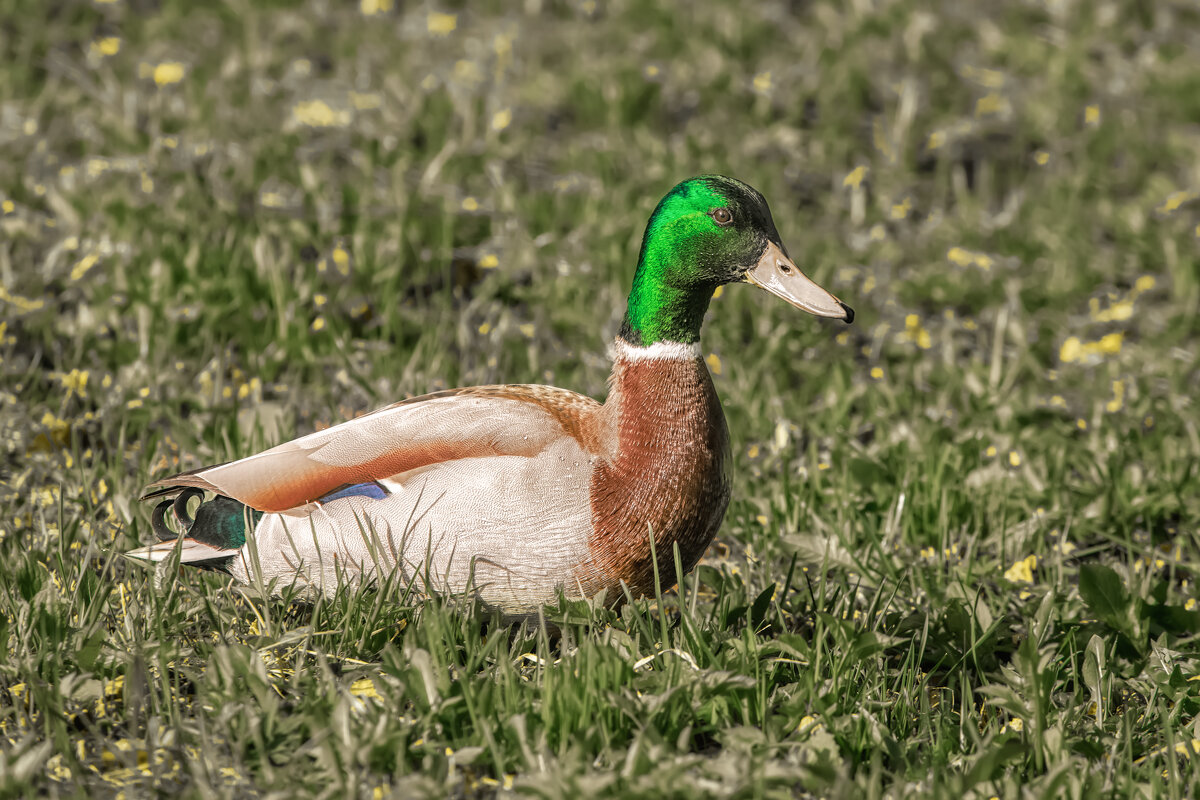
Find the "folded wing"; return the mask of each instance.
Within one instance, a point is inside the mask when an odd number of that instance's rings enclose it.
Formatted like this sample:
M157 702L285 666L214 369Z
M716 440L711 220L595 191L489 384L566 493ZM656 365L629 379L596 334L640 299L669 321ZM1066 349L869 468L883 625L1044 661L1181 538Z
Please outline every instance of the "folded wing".
M452 460L501 455L532 457L563 436L578 436L582 416L600 406L595 400L567 391L543 386L496 386L450 391L407 400L335 426L280 445L244 459L176 475L154 482L144 500L191 486L233 498L261 512L281 512L303 506L345 486L381 480L417 468Z

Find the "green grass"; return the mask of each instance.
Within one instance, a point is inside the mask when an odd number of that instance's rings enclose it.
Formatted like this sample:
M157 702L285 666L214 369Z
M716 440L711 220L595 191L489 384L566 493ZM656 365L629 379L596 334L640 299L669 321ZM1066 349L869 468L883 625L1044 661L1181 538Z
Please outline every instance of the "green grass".
M1200 564L1200 319L1200 74L1195 61L1200 15L1193 3L862 2L666 4L558 2L403 5L372 16L344 3L0 2L0 506L0 794L357 796L886 797L1193 796L1200 779L1200 614L1195 574ZM463 599L423 600L394 585L315 602L263 596L205 572L156 575L118 555L149 538L149 510L135 499L152 477L242 455L401 397L468 383L547 382L601 396L642 229L657 199L680 178L724 171L761 189L796 260L859 312L852 328L817 321L749 287L731 286L714 302L704 336L735 443L735 495L717 544L675 591L613 611L579 604L545 610L546 625L507 627Z

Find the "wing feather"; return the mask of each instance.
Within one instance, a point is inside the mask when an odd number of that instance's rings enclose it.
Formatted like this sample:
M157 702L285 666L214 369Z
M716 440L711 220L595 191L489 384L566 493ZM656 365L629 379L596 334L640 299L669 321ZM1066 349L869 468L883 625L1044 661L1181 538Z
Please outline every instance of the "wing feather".
M310 503L343 486L381 480L410 470L456 459L504 455L533 456L563 436L579 436L581 416L600 407L596 401L568 391L542 386L495 386L441 393L404 401L341 424L299 438L244 459L175 475L150 484L149 498L190 486L232 497L261 512L282 512Z

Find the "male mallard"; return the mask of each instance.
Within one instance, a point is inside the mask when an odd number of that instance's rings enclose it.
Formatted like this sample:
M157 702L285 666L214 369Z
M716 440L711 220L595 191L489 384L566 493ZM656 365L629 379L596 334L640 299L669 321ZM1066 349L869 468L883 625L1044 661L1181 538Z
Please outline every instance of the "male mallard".
M852 321L854 311L805 276L786 253L763 195L746 184L723 176L702 176L679 183L660 201L646 228L624 322L612 348L611 390L604 404L567 390L540 385L504 385L454 389L407 400L240 460L159 479L143 499L174 496L155 507L153 528L162 541L130 552L131 556L158 562L178 552L181 562L217 566L245 583L254 578L277 586L299 582L330 592L341 582L395 574L425 591L474 591L483 602L510 615L530 614L559 595L590 597L607 590L609 600L653 592L650 533L663 578L675 581L673 547L677 544L685 573L695 565L718 530L730 498L730 447L726 422L698 343L703 318L716 287L733 282L753 283L814 315ZM206 491L216 493L189 517L188 502ZM170 533L162 518L170 507L184 534Z

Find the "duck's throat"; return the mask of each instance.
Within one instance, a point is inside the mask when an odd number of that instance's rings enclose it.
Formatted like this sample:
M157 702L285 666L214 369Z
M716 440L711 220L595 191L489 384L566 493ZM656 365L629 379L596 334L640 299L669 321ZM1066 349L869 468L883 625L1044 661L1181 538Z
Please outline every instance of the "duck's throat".
M681 287L672 285L650 270L640 268L635 278L619 337L631 344L644 347L663 342L693 344L699 341L700 329L715 287L706 284Z
M676 472L682 468L679 458L698 459L708 466L720 465L727 439L724 417L711 377L702 358L699 343L659 342L646 346L633 345L618 338L610 350L613 361L610 393L603 408L611 415L619 445L614 461L620 468L635 470L645 482L664 481L673 486L687 476Z

